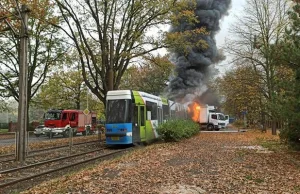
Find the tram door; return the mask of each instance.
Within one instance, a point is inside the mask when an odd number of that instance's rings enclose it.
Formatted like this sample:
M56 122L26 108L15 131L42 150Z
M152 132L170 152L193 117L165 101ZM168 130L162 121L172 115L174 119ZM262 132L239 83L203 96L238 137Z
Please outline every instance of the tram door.
M161 124L163 120L162 115L162 108L160 107L158 107L158 124L160 125Z
M133 143L137 142L141 142L141 141L145 140L146 136L145 117L145 106L143 105L136 105L135 107L134 105L133 120Z

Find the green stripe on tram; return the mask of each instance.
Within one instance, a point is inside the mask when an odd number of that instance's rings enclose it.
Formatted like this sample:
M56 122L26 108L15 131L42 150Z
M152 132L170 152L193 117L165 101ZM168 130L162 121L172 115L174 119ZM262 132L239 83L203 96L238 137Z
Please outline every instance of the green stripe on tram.
M135 101L135 104L144 105L146 104L144 102L138 91L133 91L132 90Z
M164 105L168 105L168 99L163 97L161 97L162 102Z

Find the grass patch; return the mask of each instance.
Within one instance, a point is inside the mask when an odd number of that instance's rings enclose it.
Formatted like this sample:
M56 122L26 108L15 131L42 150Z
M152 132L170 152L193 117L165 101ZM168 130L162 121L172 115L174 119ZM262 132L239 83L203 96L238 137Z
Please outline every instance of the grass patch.
M247 175L244 177L248 180L253 180L253 177L251 175Z
M257 139L258 143L263 147L268 149L269 150L276 152L281 151L287 151L287 146L284 144L279 140Z
M300 190L300 185L296 186L294 186L294 190L297 192L299 192Z
M254 179L254 182L259 183L265 182L263 181L265 180L258 178Z
M247 175L246 174L245 179L250 180L251 180L257 183L261 183L265 181L264 180L259 178L253 178L252 175Z
M243 158L246 154L246 152L242 150L240 150L236 152L238 156L238 157Z
M7 133L8 131L8 129L0 129L0 133Z

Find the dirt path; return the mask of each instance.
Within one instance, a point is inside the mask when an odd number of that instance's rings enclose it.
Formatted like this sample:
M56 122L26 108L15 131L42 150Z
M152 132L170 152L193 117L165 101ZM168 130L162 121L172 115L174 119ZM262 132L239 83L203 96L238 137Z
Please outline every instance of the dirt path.
M267 134L248 132L245 133L202 133L190 139L177 143L157 144L149 146L112 161L106 162L73 175L69 175L60 179L45 183L22 193L123 193L133 194L140 193L156 193L160 194L169 193L175 194L212 193L261 193L265 194L282 193L300 193L300 153L287 153L282 151L276 152L264 149L257 144L257 139L272 139L277 142L278 138Z

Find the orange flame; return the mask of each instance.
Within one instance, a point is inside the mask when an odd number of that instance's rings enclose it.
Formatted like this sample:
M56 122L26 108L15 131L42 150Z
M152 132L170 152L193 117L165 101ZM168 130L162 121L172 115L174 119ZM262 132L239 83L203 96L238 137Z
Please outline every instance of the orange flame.
M201 108L199 104L195 102L194 102L190 105L189 105L188 109L188 113L190 114L193 121L197 122L199 121L200 111Z

